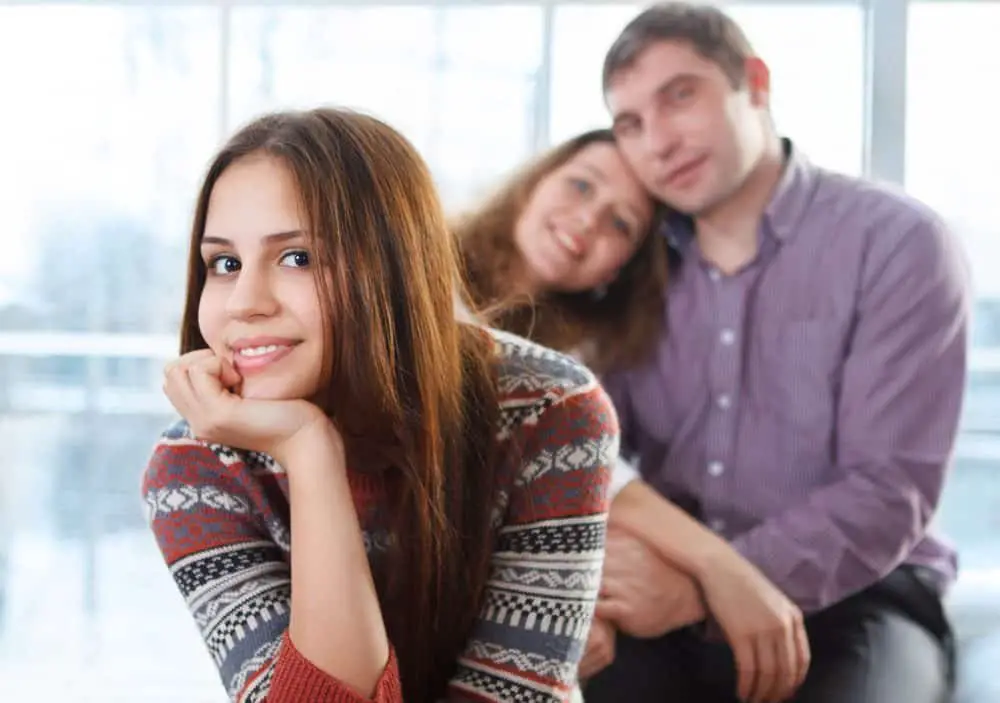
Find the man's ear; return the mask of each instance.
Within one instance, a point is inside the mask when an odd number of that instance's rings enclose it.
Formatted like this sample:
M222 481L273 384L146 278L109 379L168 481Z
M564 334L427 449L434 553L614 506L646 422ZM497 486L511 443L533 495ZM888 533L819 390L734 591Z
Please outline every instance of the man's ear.
M757 107L765 107L769 106L770 88L770 72L764 61L757 57L749 57L745 63L745 70L746 80L752 104Z

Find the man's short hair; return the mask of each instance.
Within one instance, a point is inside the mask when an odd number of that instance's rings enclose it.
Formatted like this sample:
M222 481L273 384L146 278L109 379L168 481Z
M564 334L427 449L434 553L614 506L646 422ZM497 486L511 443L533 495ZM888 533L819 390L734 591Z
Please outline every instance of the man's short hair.
M688 43L698 54L719 66L735 88L742 86L746 77L745 62L755 54L744 32L732 18L714 5L683 2L662 2L648 7L626 25L607 53L603 66L602 85L605 93L616 75L622 70L630 67L647 48L662 41L678 41Z

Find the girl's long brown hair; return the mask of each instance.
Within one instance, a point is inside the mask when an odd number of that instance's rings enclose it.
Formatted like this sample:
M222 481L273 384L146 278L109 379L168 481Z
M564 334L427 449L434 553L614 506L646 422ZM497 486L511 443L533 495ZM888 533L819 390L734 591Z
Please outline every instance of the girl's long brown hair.
M486 583L493 544L490 508L496 489L498 405L492 341L478 328L457 324L453 304L456 295L457 257L429 171L411 144L392 128L373 118L349 111L321 109L307 112L275 114L258 119L238 132L212 162L198 199L191 239L187 293L181 340L181 353L208 347L198 327L198 307L207 272L199 252L212 190L221 173L238 159L262 154L276 159L293 175L299 191L327 321L328 367L319 401L344 436L352 471L366 472L385 485L391 500L384 513L391 521L391 548L384 567L374 571L385 623L399 660L406 701L426 703L440 698L473 625Z
M472 298L470 306L481 311L492 324L561 351L579 351L587 364L599 373L643 363L651 355L664 327L664 295L667 271L667 251L665 239L652 230L601 298L589 293L549 293L540 300L520 300L510 295L509 284L520 262L512 239L516 224L534 189L544 177L567 162L581 150L593 143L615 143L611 130L599 129L584 133L550 150L518 172L476 210L456 220L452 225L462 248L465 273ZM665 213L659 208L653 219L655 228Z

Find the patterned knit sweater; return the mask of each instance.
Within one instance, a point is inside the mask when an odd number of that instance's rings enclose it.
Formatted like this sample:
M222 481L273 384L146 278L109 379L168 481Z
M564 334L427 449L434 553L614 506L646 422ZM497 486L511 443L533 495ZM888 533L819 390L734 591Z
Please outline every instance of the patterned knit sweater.
M609 472L618 450L618 425L613 406L591 373L574 360L511 335L493 331L500 363L501 424L496 434L503 445L520 447L521 462L505 471L492 509L497 540L489 580L477 621L448 688L447 701L520 701L528 703L570 700L596 600L603 558ZM367 700L305 659L287 636L291 601L289 511L286 474L269 456L197 441L183 420L167 430L155 448L144 477L143 491L151 527L170 571L206 643L231 700L242 702L296 703L351 702ZM386 547L386 534L378 518L381 495L376 481L351 473L350 481L370 560ZM402 702L397 663L393 652L372 699L380 703Z

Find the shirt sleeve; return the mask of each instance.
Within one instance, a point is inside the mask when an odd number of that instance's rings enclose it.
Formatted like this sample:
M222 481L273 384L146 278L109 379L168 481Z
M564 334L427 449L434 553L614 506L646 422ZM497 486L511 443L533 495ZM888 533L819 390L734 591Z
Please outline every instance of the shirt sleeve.
M570 701L577 681L577 670L592 620L603 562L608 501L607 490L618 441L616 414L604 390L595 382L562 397L522 425L522 462L510 492L481 612L448 690L448 701L530 701L549 703Z
M267 499L245 466L230 449L216 449L189 437L175 436L161 440L154 451L143 478L143 491L148 517L159 548L207 646L229 696L234 703L356 703L373 700L377 703L403 703L396 657L392 652L372 699L365 698L349 686L319 669L296 649L287 635L291 602L290 568L284 553L267 528L258 509Z
M734 546L806 612L820 610L880 580L909 556L935 513L956 437L965 384L968 305L967 271L962 254L943 225L929 218L899 236L884 235L873 239L864 269L854 331L843 367L838 406L835 453L838 479L813 491L806 498L734 540Z
M613 502L615 498L622 489L634 480L637 480L641 478L638 470L634 461L629 461L620 456L615 459L612 467L610 484L608 490L609 500Z

